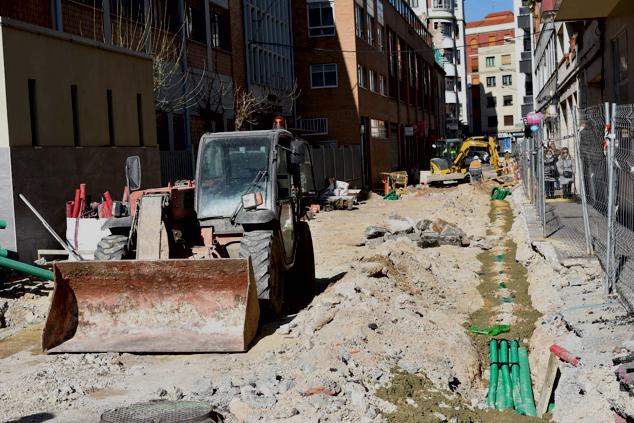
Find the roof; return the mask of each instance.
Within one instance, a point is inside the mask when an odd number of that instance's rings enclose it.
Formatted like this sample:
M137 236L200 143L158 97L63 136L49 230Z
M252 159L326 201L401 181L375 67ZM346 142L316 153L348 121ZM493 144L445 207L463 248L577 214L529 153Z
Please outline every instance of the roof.
M494 12L487 15L484 19L479 21L467 22L466 25L467 28L472 28L483 27L502 24L507 23L514 23L515 19L514 13L511 11L502 11L498 12Z

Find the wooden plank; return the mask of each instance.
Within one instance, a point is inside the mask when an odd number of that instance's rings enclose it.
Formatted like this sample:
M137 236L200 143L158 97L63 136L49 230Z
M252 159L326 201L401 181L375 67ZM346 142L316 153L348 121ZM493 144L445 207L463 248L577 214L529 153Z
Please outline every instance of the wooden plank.
M559 358L551 352L550 354L547 370L545 376L544 382L541 389L539 401L537 407L537 414L540 418L547 412L550 398L551 398L553 388L559 369Z

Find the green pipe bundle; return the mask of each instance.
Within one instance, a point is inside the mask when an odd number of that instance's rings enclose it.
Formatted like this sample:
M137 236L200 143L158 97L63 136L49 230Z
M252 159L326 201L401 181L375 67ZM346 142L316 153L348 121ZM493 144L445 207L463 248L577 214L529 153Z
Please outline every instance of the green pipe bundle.
M489 407L500 410L512 408L519 414L530 416L536 416L536 412L531 381L527 347L519 347L518 340L514 340L510 343L506 340L500 340L492 339L489 344L490 376L487 402Z
M490 370L490 377L488 393L488 404L489 408L495 408L496 404L497 391L498 379L498 349L497 340L491 339L489 346Z

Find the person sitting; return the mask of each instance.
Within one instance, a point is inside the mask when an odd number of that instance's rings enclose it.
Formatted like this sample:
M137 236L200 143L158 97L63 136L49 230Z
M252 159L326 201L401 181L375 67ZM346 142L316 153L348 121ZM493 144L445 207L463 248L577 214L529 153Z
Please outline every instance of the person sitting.
M480 181L482 176L482 163L478 155L475 155L469 164L469 172L471 180L472 181Z

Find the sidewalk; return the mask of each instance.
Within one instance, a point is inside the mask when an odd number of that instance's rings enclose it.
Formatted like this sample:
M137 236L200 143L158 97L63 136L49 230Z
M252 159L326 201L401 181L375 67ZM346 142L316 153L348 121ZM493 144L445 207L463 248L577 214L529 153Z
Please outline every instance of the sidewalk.
M634 353L634 320L615 296L605 296L603 285L603 271L597 258L587 255L580 204L561 202L547 203L547 230L545 239L534 207L526 201L522 189L518 189L513 199L523 212L533 249L551 263L556 272L551 283L559 297L559 305L542 316L540 331L544 331L545 336L538 352L544 353L552 343L557 343L582 359L578 368L560 361L559 368L561 374L555 393L555 404L565 402L568 410L575 410L574 415L565 414L555 406L552 420L560 422L590 421L613 422L618 416L628 421L634 417L634 399L627 393L621 391L615 373L618 367L611 361L616 357ZM540 391L542 380L536 380L536 390Z

